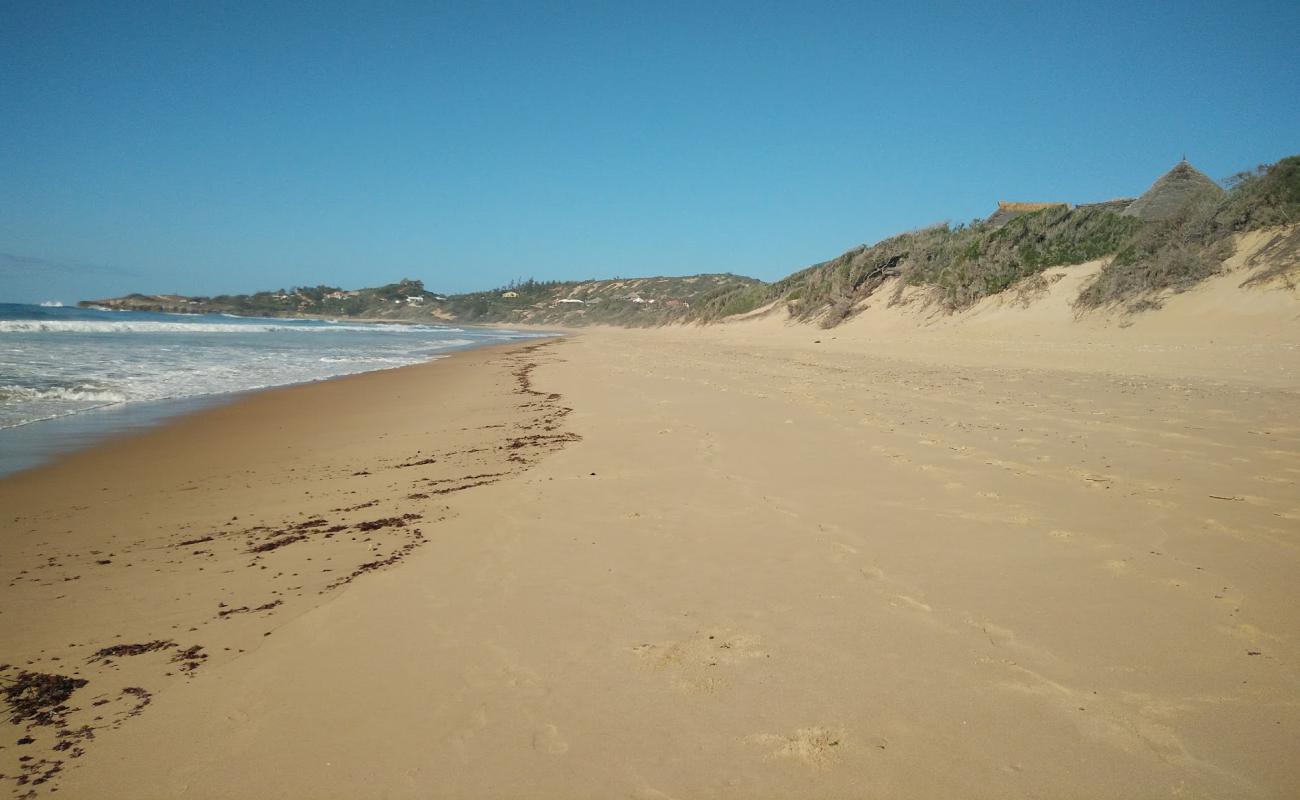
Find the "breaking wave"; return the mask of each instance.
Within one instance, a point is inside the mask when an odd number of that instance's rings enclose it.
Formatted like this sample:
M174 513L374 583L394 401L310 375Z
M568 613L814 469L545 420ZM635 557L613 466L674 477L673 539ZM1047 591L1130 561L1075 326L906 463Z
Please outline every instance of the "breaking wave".
M67 401L81 403L110 404L126 402L130 399L124 393L95 386L79 386L35 388L12 386L0 386L0 402L61 401Z

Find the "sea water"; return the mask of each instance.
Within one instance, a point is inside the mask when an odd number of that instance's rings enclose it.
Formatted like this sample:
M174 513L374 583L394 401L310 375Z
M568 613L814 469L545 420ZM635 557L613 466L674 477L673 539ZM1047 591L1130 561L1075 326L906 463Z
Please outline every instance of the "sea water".
M31 466L57 453L82 446L111 433L156 423L159 419L224 399L240 392L424 362L455 350L547 335L537 333L431 324L397 324L115 311L0 303L0 475Z

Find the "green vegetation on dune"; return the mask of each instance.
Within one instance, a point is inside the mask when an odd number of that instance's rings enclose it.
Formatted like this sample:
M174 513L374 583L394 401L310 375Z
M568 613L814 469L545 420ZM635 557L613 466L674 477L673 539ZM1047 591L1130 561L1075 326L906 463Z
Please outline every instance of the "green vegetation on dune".
M752 305L784 300L793 316L832 327L861 309L861 304L891 276L899 276L898 288L912 286L930 289L936 302L955 312L1052 268L1112 257L1075 301L1080 308L1116 305L1132 312L1156 306L1158 292L1184 289L1217 272L1231 252L1230 237L1237 233L1300 222L1300 156L1233 177L1231 190L1198 191L1181 207L1164 197L1164 219L1146 219L1121 213L1122 202L1069 207L1063 204L1018 215L999 225L985 220L957 226L939 225L891 237L873 245L855 248L832 260L805 269L769 286ZM1180 164L1170 174L1191 169Z
M718 286L700 296L693 305L689 316L692 321L709 321L731 316L746 314L769 302L771 291L771 285L757 281L749 281L741 283L730 283Z
M551 282L523 281L490 291L452 296L439 306L458 321L578 326L597 324L639 327L689 321L699 318L699 308L710 308L722 298L765 285L755 279L728 274L708 274L680 277L665 277Z
M1126 240L1110 262L1084 287L1075 303L1082 308L1112 305L1121 305L1132 311L1155 307L1159 302L1151 297L1162 290L1186 288L1214 274L1223 260L1231 254L1226 239L1214 235L1212 223L1215 203L1197 202L1185 208L1169 220L1144 224Z
M1085 262L1114 253L1141 223L1105 208L1088 206L1071 209L1063 205L1017 216L999 227L983 222L957 226L940 225L905 233L872 245L856 248L830 261L815 265L772 285L761 303L780 299L790 303L792 315L801 319L818 319L828 328L848 317L891 276L900 276L902 285L931 287L940 303L952 310L961 309L988 295L1002 292L1017 282L1053 266Z
M1091 207L1070 208L1059 206L1016 217L1002 227L992 229L982 224L948 230L931 247L913 252L901 267L904 282L911 285L929 285L936 288L943 303L951 309L963 308L984 297L1002 292L1021 280L1051 267L1085 262L1113 253L1140 223L1109 210Z
M1233 177L1230 190L1220 198L1209 198L1190 203L1169 219L1146 223L1126 238L1114 257L1080 293L1076 305L1087 308L1116 305L1135 311L1159 306L1156 296L1160 291L1185 289L1218 272L1224 259L1231 255L1230 239L1234 234L1300 222L1300 156L1293 156Z
M1263 165L1252 171L1239 173L1230 179L1231 190L1215 214L1216 226L1233 232L1255 230L1267 227L1286 225L1300 221L1300 156L1291 156L1271 165Z

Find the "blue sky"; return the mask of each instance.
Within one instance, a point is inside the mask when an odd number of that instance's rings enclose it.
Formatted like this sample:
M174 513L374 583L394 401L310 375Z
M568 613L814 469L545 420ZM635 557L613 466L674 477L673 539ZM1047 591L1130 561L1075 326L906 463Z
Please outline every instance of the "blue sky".
M772 280L861 243L940 220L966 221L990 213L998 199L1091 201L1139 193L1183 154L1215 179L1300 151L1299 3L886 4L816 3L41 3L0 0L0 301L72 300L134 291L208 294L324 283L355 287L414 277L440 292L485 289L515 278L574 278L729 271Z

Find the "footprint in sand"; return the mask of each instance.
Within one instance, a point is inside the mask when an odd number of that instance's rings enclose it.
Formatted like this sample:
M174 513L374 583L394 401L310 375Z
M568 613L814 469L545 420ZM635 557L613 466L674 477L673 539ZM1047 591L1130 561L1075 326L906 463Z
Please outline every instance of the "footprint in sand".
M566 753L569 749L569 744L560 733L559 729L554 724L546 724L533 734L532 747L536 751L551 755L558 755Z
M1106 570L1117 576L1123 576L1131 573L1131 565L1125 560L1107 560L1103 565Z
M760 637L722 629L710 629L699 632L688 640L640 644L629 649L650 669L668 671L673 675L675 687L685 691L713 692L728 686L725 673L748 661L769 657L768 652L760 647Z
M747 743L771 748L764 760L793 760L815 770L831 768L839 759L839 748L843 746L844 734L842 730L835 730L819 727L797 729L792 735L767 734L755 734L745 738ZM873 737L884 743L883 737Z

